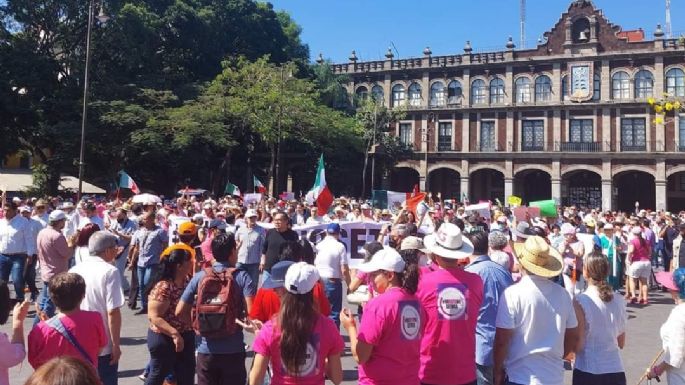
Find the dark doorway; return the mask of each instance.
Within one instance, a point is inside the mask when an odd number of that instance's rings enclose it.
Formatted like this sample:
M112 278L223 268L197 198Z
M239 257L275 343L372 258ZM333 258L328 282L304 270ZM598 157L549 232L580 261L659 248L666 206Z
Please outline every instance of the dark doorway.
M470 201L475 202L482 200L488 200L495 202L497 198L503 204L505 203L504 188L504 175L499 171L492 169L481 169L472 173L469 179L470 186L469 190L470 194Z
M439 192L441 200L450 199L460 200L460 177L459 173L451 169L443 168L433 170L429 174L427 185L428 185L427 190L431 192L435 198L437 197Z
M639 209L655 209L655 180L653 175L640 171L629 171L620 174L614 177L614 186L617 192L616 199L616 203L615 207L619 210L629 212L635 211L635 203L639 202Z
M522 198L524 204L535 201L552 199L551 192L551 178L549 174L540 170L526 170L517 174L515 178L514 190L516 195Z
M390 191L407 192L411 192L415 185L419 184L419 174L416 170L406 167L400 167L392 170L391 176Z
M602 208L601 176L595 172L584 170L580 170L571 172L565 175L562 180L562 205L567 206L574 206L585 209Z

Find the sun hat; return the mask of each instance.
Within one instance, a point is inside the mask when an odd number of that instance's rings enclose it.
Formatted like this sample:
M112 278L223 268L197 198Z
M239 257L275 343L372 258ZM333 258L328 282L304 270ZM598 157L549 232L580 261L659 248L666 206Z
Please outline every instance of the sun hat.
M292 261L282 261L273 265L271 269L271 274L263 281L262 287L266 289L272 289L277 288L284 287L286 274L288 270L291 265L296 263Z
M320 278L319 274L315 266L307 264L306 262L298 262L289 267L286 273L284 281L284 286L287 291L293 294L306 294L313 290L314 287Z
M572 224L568 223L563 223L560 229L560 233L563 235L572 235L576 234L576 229Z
M459 227L451 223L443 223L435 233L429 235L424 238L424 244L428 251L441 257L449 259L465 259L473 253L473 246L470 241L464 237Z
M192 222L184 222L179 225L178 229L178 233L182 235L193 235L197 233L197 226Z
M561 273L563 266L561 254L555 249L549 246L543 238L538 236L531 236L523 243L514 244L514 249L519 262L527 271L537 276L546 277L554 277Z
M525 239L533 235L534 235L529 223L525 222L518 222L517 227L513 230L513 234L518 238Z
M387 209L383 209L381 213L381 215L391 215L391 212Z
M49 222L56 222L62 220L66 220L67 218L65 213L61 210L53 210L49 215Z
M422 239L415 236L410 236L404 239L403 239L401 243L400 250L418 250L425 253L429 252L425 247Z
M74 207L74 203L70 201L66 201L62 203L60 207L62 209L73 209Z
M586 217L584 221L586 227L590 227L595 228L596 226L596 222L594 218L588 218Z
M400 272L404 271L405 266L405 262L397 251L389 247L384 247L383 249L375 253L369 262L359 265L358 269L363 272L367 273L371 273L382 270L385 271Z
M258 217L256 210L252 209L248 209L245 214L246 219L247 218L254 217Z

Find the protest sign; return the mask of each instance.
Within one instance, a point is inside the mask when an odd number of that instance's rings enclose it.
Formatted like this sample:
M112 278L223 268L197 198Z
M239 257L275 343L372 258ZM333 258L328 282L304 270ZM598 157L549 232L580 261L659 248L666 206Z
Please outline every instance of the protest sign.
M484 202L482 203L470 205L465 207L465 211L468 212L478 212L481 217L489 219L491 218L491 213L490 209L491 203L489 202Z
M532 219L540 216L540 207L533 207L521 206L513 209L513 214L518 222L524 222L528 220L528 219Z
M181 223L192 221L191 219L186 217L175 217L175 216L170 219L168 223L169 245L171 245L180 241L178 235L178 229Z
M245 193L243 197L243 206L245 207L249 207L253 204L255 204L259 203L262 199L262 194L260 193Z
M551 199L549 200L544 200L540 201L530 202L530 207L540 207L540 216L547 217L557 217L557 211L556 204L555 200Z
M521 206L522 202L522 200L520 197L514 196L513 195L508 197L507 202L510 206Z

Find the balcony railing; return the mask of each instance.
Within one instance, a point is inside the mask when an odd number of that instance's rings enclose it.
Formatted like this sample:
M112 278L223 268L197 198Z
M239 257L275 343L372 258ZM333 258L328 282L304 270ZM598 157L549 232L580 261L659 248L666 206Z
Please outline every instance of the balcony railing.
M504 143L487 143L481 142L478 147L477 151L482 152L501 152L506 150L506 147Z
M544 151L544 145L527 144L523 143L521 145L521 151Z
M603 151L602 146L602 142L555 142L555 150L565 152L581 152L585 153L594 152L599 152Z
M677 151L680 152L685 152L685 144L679 144L677 148Z

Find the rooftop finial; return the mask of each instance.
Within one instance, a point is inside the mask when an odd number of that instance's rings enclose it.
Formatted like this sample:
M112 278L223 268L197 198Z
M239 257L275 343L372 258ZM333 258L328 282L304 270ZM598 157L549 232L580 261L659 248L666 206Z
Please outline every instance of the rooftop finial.
M423 51L423 53L425 56L429 56L432 55L432 51L431 51L430 47L427 46Z
M515 47L515 45L513 41L513 37L511 36L509 36L506 44L506 48L510 50L513 50Z
M392 60L394 56L393 52L392 51L391 47L388 47L388 49L385 55L385 56L387 59Z
M467 41L463 49L465 53L469 53L473 51L470 41Z
M321 52L320 54L319 52L318 59L317 57L316 61L318 64L322 64L324 63L324 59Z
M349 58L350 62L356 62L358 59L356 55L355 49L354 51L353 49Z

